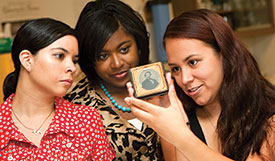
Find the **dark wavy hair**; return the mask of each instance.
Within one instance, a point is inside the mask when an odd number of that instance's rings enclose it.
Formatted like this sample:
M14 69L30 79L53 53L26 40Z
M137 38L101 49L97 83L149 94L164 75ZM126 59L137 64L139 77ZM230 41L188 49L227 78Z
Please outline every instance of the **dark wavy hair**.
M121 26L125 32L133 36L136 42L139 54L139 65L147 64L149 59L149 35L146 28L144 21L140 15L129 6L122 2L117 0L98 0L87 3L81 13L77 23L75 29L77 33L79 41L79 64L81 69L87 76L91 83L98 81L98 76L95 71L94 66L95 61L97 60L104 46L109 39L118 29Z
M268 119L275 113L275 87L262 76L256 61L251 54L235 35L228 23L220 16L214 12L204 9L198 9L185 12L171 21L168 26L164 35L163 42L165 47L166 40L172 38L179 38L196 39L210 45L216 52L222 56L224 75L223 81L219 91L219 97L221 105L221 113L217 125L217 131L221 143L222 153L226 156L236 160L244 160L249 156L250 152L260 154L260 149L263 142L267 135L267 130L269 127ZM177 85L177 93L182 100L185 108L190 109L199 107L191 98L184 94L184 93Z
M15 93L18 79L20 73L21 63L19 59L19 55L22 50L26 50L30 51L34 55L36 55L40 49L44 48L51 44L58 39L66 35L71 35L76 36L73 29L65 23L49 18L41 18L37 19L31 20L21 26L17 32L15 37L13 41L11 53L12 58L14 65L15 70L6 76L3 84L4 100L8 98L12 93Z

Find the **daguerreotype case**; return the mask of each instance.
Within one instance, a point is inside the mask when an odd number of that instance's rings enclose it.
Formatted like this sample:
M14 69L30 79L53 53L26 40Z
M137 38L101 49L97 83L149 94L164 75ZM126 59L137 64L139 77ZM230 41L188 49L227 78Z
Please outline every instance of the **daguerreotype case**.
M161 62L157 62L155 63L149 64L129 69L129 73L134 90L134 95L136 98L140 98L142 99L147 98L158 95L166 94L168 91L168 87L167 82L165 76L165 71L162 63Z

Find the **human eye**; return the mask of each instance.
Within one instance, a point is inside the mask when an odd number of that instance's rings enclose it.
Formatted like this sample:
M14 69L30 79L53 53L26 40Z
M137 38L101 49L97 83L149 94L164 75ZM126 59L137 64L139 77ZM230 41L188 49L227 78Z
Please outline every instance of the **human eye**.
M58 59L62 60L64 58L64 54L62 53L58 53L53 55Z
M198 62L198 60L191 60L187 63L191 66L195 66Z
M108 54L100 54L98 58L100 60L105 60L109 57Z
M78 63L79 59L80 58L76 57L74 58L73 59L73 63L76 64Z
M175 73L181 72L180 71L180 67L174 66L176 67L170 67L172 72Z
M124 54L128 53L130 46L127 46L120 48L120 53Z

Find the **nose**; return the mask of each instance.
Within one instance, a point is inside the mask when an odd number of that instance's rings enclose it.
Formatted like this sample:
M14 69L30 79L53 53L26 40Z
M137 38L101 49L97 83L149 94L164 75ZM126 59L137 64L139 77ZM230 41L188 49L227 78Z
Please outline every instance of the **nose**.
M121 68L121 67L123 64L123 60L122 60L120 55L116 53L114 53L113 55L112 53L111 60L111 68L115 69L120 68Z
M74 74L76 71L76 66L74 62L73 61L69 61L71 62L67 63L66 72L70 72Z
M193 81L194 78L192 74L191 70L185 69L186 70L182 70L182 74L181 78L182 80L182 84L185 85Z

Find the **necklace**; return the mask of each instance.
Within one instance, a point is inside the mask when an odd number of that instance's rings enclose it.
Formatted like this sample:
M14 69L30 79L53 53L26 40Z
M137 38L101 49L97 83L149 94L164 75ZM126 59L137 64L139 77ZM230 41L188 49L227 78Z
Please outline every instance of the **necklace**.
M27 129L32 131L32 133L36 135L41 134L41 131L40 130L42 126L43 126L46 121L54 111L53 109L50 113L45 119L39 127L39 128L35 130L35 129L27 127L27 126L22 123L14 111L12 107L11 109L15 117L20 124Z
M124 112L131 112L131 111L129 107L124 107L123 105L123 107L116 102L115 100L107 90L101 81L100 86L101 88L105 94L109 99L115 107Z

